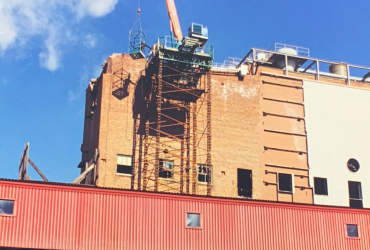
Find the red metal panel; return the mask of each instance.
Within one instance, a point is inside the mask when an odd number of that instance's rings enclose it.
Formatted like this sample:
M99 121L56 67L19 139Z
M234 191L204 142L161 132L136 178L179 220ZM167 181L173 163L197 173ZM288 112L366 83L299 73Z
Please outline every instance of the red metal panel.
M0 198L15 199L15 216L0 216L0 246L24 248L65 249L177 249L185 250L206 249L281 249L287 250L332 249L369 249L370 243L369 233L370 211L339 208L286 204L252 201L183 196L104 189L8 181L0 181ZM201 229L186 228L186 212L201 213ZM360 239L351 239L346 237L346 223L359 225Z

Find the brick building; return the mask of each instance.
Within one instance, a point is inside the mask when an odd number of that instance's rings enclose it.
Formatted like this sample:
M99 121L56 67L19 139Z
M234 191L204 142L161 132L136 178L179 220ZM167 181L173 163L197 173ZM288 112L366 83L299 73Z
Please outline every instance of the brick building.
M314 203L345 206L370 207L370 197L366 200L361 176L368 172L366 166L370 161L362 152L368 143L365 139L361 145L338 148L337 144L348 145L351 140L351 131L342 119L343 108L332 109L345 99L354 100L345 104L349 111L357 111L351 118L355 124L367 124L370 119L359 107L367 102L369 86L366 77L360 78L354 76L350 71L355 65L324 61L312 58L301 47L278 48L272 50L253 49L240 63L213 67L198 79L198 85L205 87L200 98L189 104L188 108L196 110L186 118L186 101L171 102L171 98L162 98L161 103L161 135L156 144L154 134L148 132L148 140L154 140L153 144L144 140L144 116L156 117L158 112L145 106L145 85L152 84L148 79L148 62L144 59L133 59L127 54L114 54L107 59L99 78L91 81L86 91L86 104L83 143L81 147L82 154L81 171L85 171L85 162L89 162L98 148L99 154L97 168L87 176L85 183L103 187L126 188L145 190L157 183L157 191L205 195L233 197L304 203ZM178 146L177 141L186 141L185 131L189 124L189 154L184 153L185 148ZM147 151L147 183L144 179L143 167L145 144L149 145ZM338 136L345 129L349 137L325 138L329 131L336 131ZM354 137L370 137L364 126L352 131L358 133ZM350 159L365 167L349 171ZM148 130L159 131L155 129L155 121L148 118ZM156 155L157 163L150 169L150 155ZM208 116L205 98L209 97L211 112ZM345 157L336 163L330 160L325 162L319 159L336 159L341 156ZM209 130L211 150L207 151L207 135ZM198 122L186 124L187 119L193 120L195 115ZM151 145L162 145L159 149L151 151ZM211 154L212 162L207 165L207 153ZM333 102L325 109L325 99ZM329 113L332 122L324 122ZM327 198L338 194L342 198ZM154 75L152 80L158 82L158 76ZM209 76L210 86L205 86ZM329 69L319 65L330 65ZM173 140L166 144L166 138ZM207 166L206 172L202 167ZM212 126L208 127L208 120Z

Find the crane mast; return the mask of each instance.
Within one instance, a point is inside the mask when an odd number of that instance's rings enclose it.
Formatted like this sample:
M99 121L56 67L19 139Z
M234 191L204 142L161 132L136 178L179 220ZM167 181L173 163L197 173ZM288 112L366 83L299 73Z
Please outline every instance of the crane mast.
M178 40L182 40L183 37L180 24L178 17L176 6L174 2L174 0L166 0L166 4L170 21L171 29L175 38Z

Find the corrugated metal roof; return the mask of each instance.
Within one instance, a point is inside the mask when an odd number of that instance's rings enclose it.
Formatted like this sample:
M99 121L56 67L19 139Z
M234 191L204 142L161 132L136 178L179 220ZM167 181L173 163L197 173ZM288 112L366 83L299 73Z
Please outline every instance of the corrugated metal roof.
M0 183L0 198L15 199L14 216L0 216L0 246L25 248L66 249L207 249L281 249L287 250L306 249L367 249L370 244L370 214L368 210L358 210L265 202L187 196L95 188L71 185L63 185L35 182L2 181ZM186 228L186 212L200 213L201 229ZM358 225L360 238L352 239L346 237L346 223Z

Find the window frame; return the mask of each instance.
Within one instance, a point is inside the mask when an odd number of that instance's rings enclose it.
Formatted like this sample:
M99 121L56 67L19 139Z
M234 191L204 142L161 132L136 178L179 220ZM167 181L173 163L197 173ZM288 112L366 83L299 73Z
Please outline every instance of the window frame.
M199 164L198 162L197 167L197 183L200 184L207 185L207 178L208 174L199 173L199 167L203 166L207 166L207 164ZM210 168L211 182L211 186L213 183L213 165L211 165ZM205 182L199 181L199 175L203 175L206 176L205 179L206 181Z
M132 176L132 168L133 170L132 162L132 155L117 154L116 165L116 175L127 176ZM130 157L131 159L131 163L130 167L129 165L124 165L118 164L118 162L119 156L128 157ZM129 167L131 168L131 172L130 174L128 173L122 173L118 172L118 166Z
M16 205L17 200L16 199L6 198L0 198L0 200L11 201L13 201L13 213L11 214L6 214L0 213L0 216L9 217L15 217L16 215L16 210L17 212Z
M202 230L203 228L203 226L202 213L198 212L186 211L185 214L185 228L187 229ZM192 227L187 225L187 220L188 214L198 214L199 216L199 227Z
M363 188L362 187L362 183L358 181L348 181L348 189L349 207L352 208L359 209L363 209L363 196L362 192ZM360 188L359 193L359 197L361 198L351 198L350 185L350 183L358 183ZM351 200L357 201L361 201L361 207L357 207L351 206Z
M328 187L327 178L321 177L313 177L314 185L314 193L315 195L319 195L328 196ZM325 184L326 188L325 189L326 193L324 194L320 193L316 193L316 184L315 180L325 180Z
M277 173L278 185L278 192L283 193L294 193L294 178L293 174L287 173ZM280 174L285 175L289 175L291 179L290 178L291 191L283 190L280 189Z
M347 239L358 240L362 239L361 238L360 229L360 225L358 223L350 222L349 223L345 223L344 225L345 229L345 234ZM357 227L357 235L359 236L355 237L348 236L348 230L347 226L349 225L356 225Z
M159 167L158 178L160 178L166 180L170 180L174 179L174 170L175 164L174 160L159 159ZM165 169L167 169L163 167L165 162L170 162L174 165L172 165L172 169L170 170L163 170ZM162 172L170 172L171 174L171 176L169 177L163 177L159 176L161 171L161 168L162 170L163 168Z

